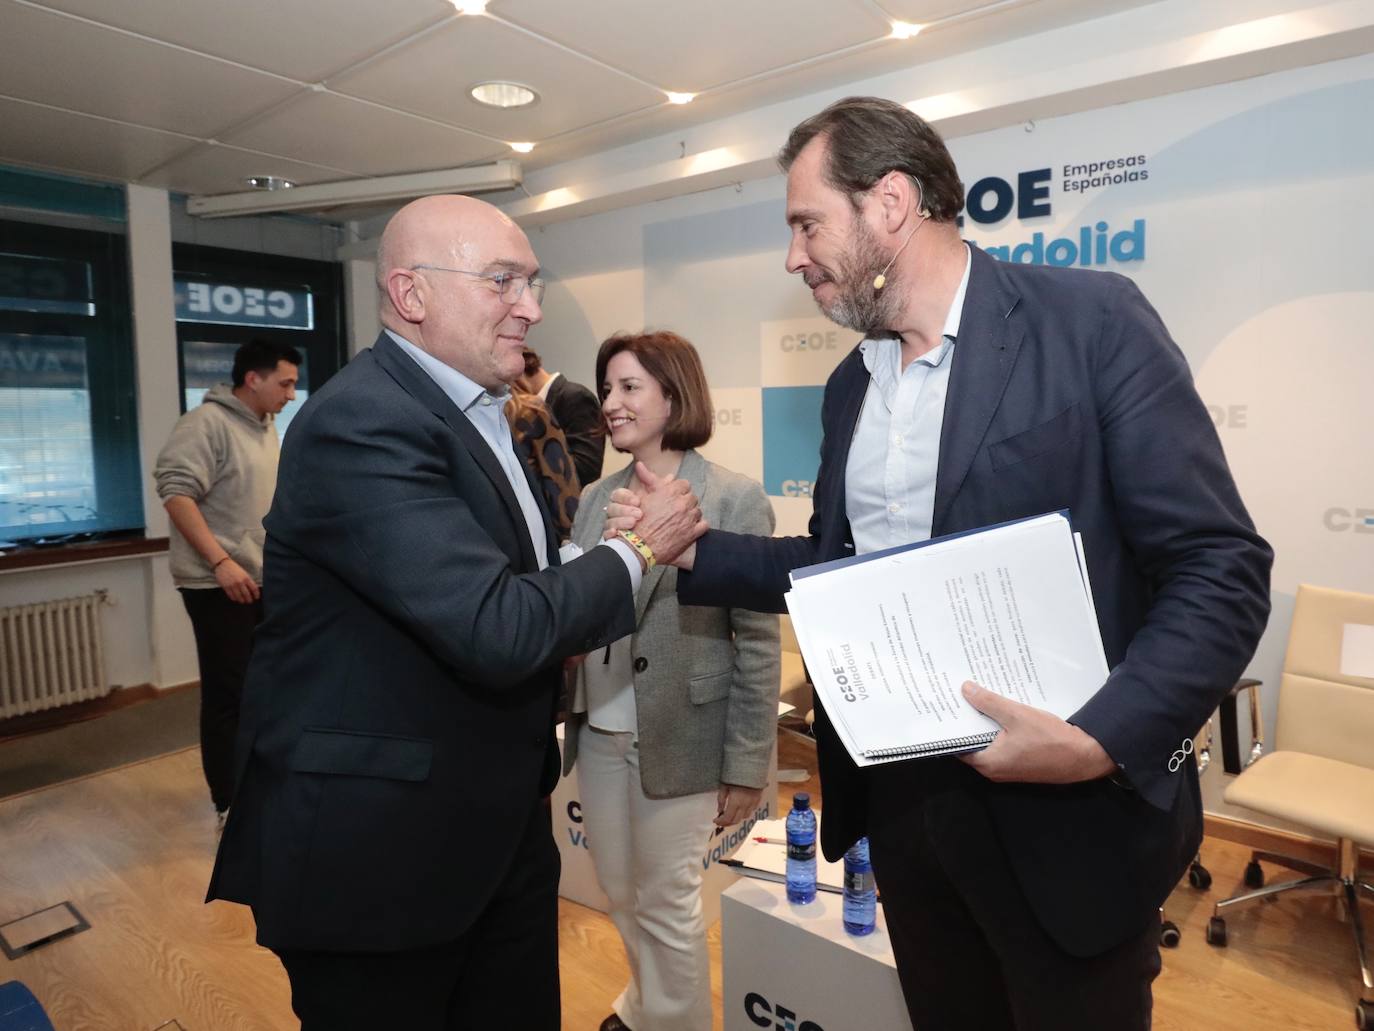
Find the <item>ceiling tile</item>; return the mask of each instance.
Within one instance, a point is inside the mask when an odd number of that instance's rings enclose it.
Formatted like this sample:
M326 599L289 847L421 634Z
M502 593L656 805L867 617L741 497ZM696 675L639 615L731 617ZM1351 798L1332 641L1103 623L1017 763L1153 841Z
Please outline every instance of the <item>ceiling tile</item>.
M41 0L45 5L303 81L316 81L423 28L456 16L453 6L443 0L388 0L383 6L375 0L240 0L231 3L189 2L185 0L141 0L116 4L106 0Z
M973 5L974 0L760 0L747 4L705 0L686 12L634 0L597 0L595 5L558 0L492 0L489 18L458 17L445 0L238 0L231 5L196 0L0 0L0 160L112 178L137 178L176 190L216 192L235 187L251 156L233 147L197 148L195 139L213 135L242 148L282 155L274 171L305 182L445 167L511 156L500 140L530 139L542 145L522 163L533 168L687 128L794 97L824 91L1150 2L1146 0L1044 0L996 6L902 43L886 40L883 13L918 22ZM523 79L541 93L541 102L524 111L503 113L476 106L466 88L483 78ZM306 90L259 67L306 82L373 53L354 71L338 71L339 92L367 95L374 103ZM685 108L665 105L655 86L693 89L762 72L741 86L713 91ZM454 127L378 107L377 103L402 108ZM191 140L155 129L180 130ZM191 52L200 47L224 60Z
M252 175L272 175L288 179L299 185L344 180L356 177L333 169L261 154L232 147L204 144L180 156L140 179L146 185L162 186L177 192L196 194L213 194L245 191L249 189L245 180Z
M952 15L961 14L988 6L989 0L883 0L883 6L896 19L915 24L926 24Z
M536 140L665 101L662 93L490 18L460 18L442 29L398 49L357 71L330 81L331 88L479 131L506 140ZM470 86L489 79L513 80L533 87L540 99L528 108L499 110L477 104L469 95Z
M208 136L290 95L298 87L283 80L38 9L0 0L0 94L156 128Z
M101 120L22 101L0 98L0 123L5 129L0 135L0 164L9 162L38 165L52 169L117 180L134 180L140 172L165 160L193 145L194 141L178 135Z
M663 89L696 92L887 35L891 27L872 5L858 0L700 0L691 4L646 3L641 0L598 0L596 18L588 18L584 5L562 0L498 0L488 11L628 72Z
M271 113L267 117L224 137L222 143L280 155L307 163L329 166L368 176L445 168L512 155L503 144L328 92L311 93Z
M915 24L928 24L942 18L967 14L968 18L959 18L958 26L974 24L981 26L977 34L990 36L988 43L1048 31L1062 25L1107 16L1115 12L1150 3L1155 0L1028 0L1003 6L993 6L989 0L881 0L883 8L897 19ZM940 36L954 26L939 28ZM980 14L981 8L993 8Z

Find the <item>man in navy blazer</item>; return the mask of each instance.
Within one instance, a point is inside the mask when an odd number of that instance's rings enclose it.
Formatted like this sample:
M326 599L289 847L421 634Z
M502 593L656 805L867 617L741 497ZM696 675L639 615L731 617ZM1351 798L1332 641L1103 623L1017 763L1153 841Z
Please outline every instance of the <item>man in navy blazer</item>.
M867 337L829 377L822 408L824 439L808 536L787 538L746 537L711 531L681 558L680 600L781 611L790 569L818 562L1067 507L1083 538L1110 675L1100 691L1067 722L968 684L964 696L1003 727L993 745L971 756L904 761L860 770L852 763L818 703L816 725L824 794L823 849L831 860L867 834L912 1024L919 1029L1148 1028L1152 980L1159 970L1157 910L1201 840L1201 797L1188 743L1248 663L1267 618L1271 551L1253 529L1182 355L1152 308L1131 281L1115 274L999 263L960 240L956 219L964 200L956 168L936 132L900 104L850 97L795 128L779 159L788 174L789 271L803 275L823 313ZM622 496L610 515L631 522L636 499Z
M553 723L563 658L600 647L634 630L634 595L644 566L636 546L617 540L561 565L551 522L502 415L506 383L522 372L525 334L541 317L538 266L525 234L496 208L468 197L427 197L403 208L387 226L377 255L382 334L304 405L284 443L278 489L266 521L264 609L247 678L239 742L237 787L208 895L252 905L260 942L282 958L304 1031L510 1027L555 1030L560 1026L556 928L559 861L546 800L560 773ZM669 558L698 533L699 513L684 481L659 490L641 544Z

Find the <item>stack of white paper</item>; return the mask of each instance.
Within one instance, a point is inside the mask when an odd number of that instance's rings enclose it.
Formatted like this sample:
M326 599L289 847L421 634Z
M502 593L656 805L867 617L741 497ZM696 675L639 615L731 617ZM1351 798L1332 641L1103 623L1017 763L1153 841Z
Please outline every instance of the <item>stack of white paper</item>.
M794 571L787 604L804 659L830 720L855 762L862 766L898 759L971 751L984 746L994 738L998 725L965 702L959 688L965 680L1066 719L1102 686L1108 673L1081 548L1064 512L1051 514Z

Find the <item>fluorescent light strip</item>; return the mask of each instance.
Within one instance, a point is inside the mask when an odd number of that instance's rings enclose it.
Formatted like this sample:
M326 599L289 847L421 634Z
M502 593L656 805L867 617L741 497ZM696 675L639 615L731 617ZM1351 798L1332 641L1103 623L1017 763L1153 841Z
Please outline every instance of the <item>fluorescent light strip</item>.
M209 218L290 210L315 210L337 206L407 201L416 197L447 193L476 193L514 188L523 182L523 174L519 163L513 160L502 160L487 165L422 173L368 178L297 186L291 189L270 192L254 191L187 198L187 211L191 214Z

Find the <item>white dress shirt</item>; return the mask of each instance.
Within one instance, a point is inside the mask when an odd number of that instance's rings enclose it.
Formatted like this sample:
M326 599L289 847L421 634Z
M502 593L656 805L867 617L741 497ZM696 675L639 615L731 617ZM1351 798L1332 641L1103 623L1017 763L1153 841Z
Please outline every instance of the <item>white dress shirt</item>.
M850 449L845 474L845 505L857 555L927 539L931 536L940 441L947 390L969 277L971 259L966 246L965 271L945 319L942 343L901 369L901 338L865 339L859 347L871 378Z
M604 731L638 733L637 707L632 666L632 649L633 635L628 635L603 648L588 654L585 660L585 681L588 723L593 727Z
M549 392L554 381L562 374L558 372L551 372L543 385L537 394L541 401L547 402Z

